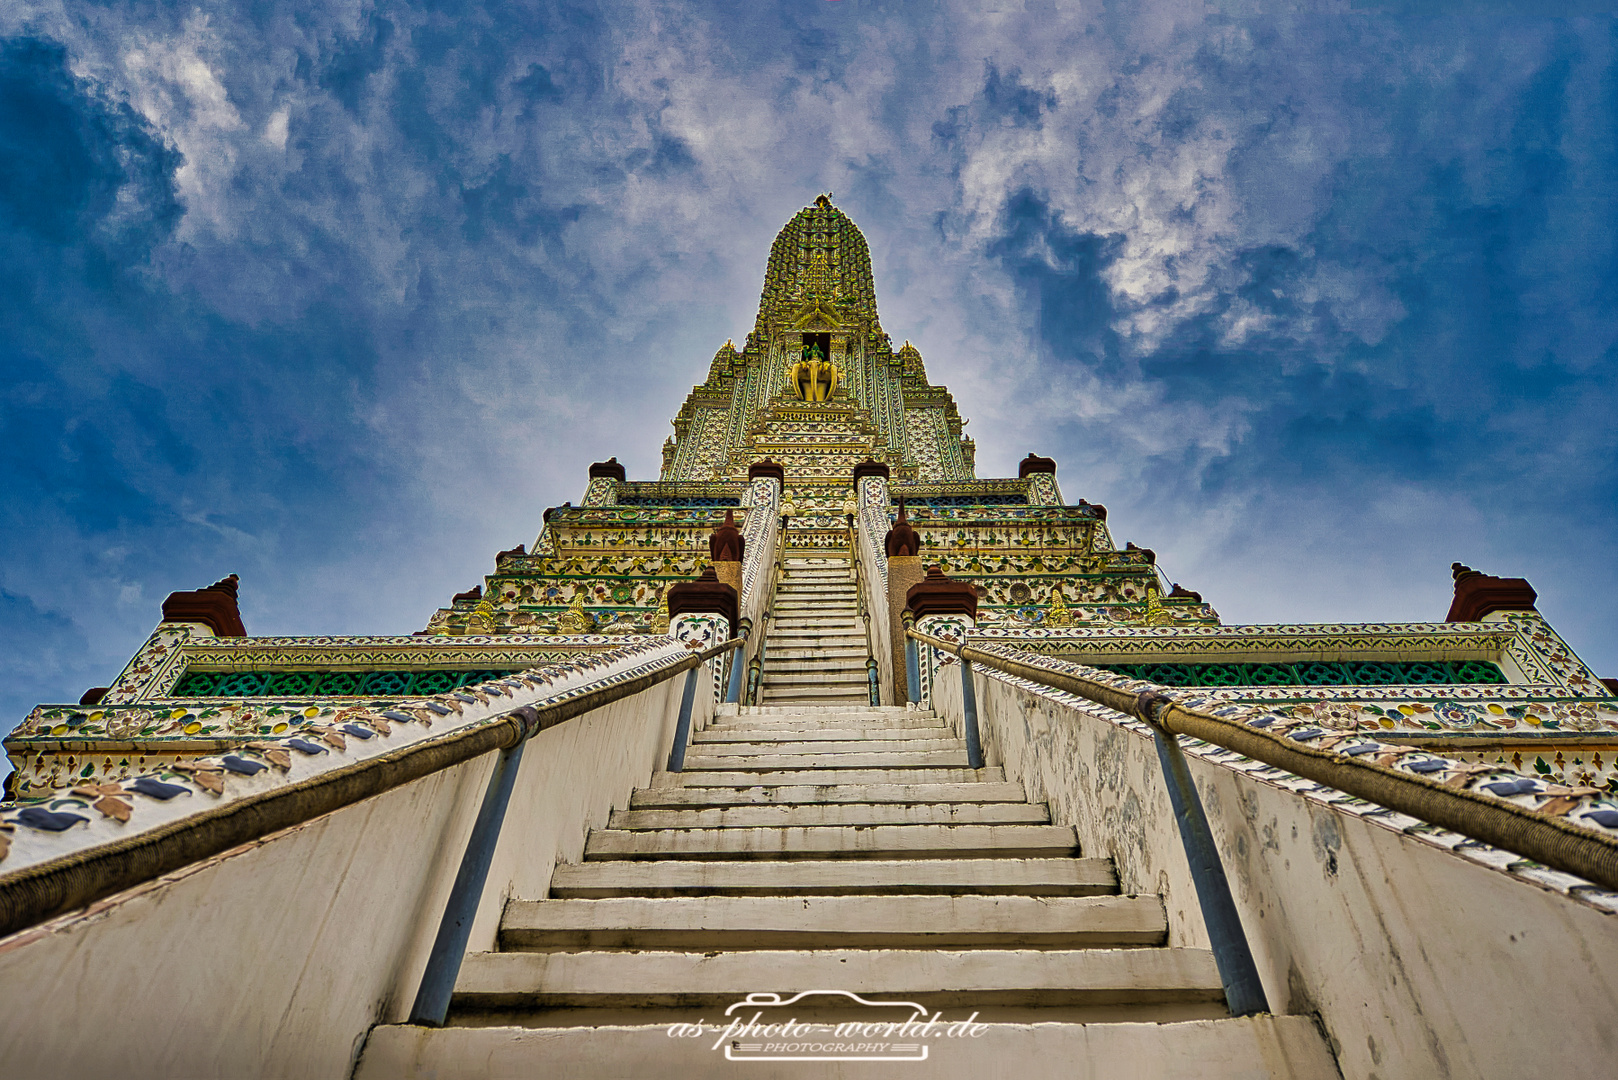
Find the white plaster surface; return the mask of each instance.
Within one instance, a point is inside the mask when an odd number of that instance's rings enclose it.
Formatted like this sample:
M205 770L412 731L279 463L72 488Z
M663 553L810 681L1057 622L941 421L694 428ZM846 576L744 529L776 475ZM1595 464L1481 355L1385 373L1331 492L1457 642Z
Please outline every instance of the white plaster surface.
M1365 818L1366 804L1331 806L1299 792L1316 786L1275 769L1264 780L1188 752L1188 764L1199 789L1273 1009L1288 1013L1318 1013L1346 1076L1377 1080L1433 1078L1609 1077L1618 1041L1618 925L1612 914L1502 870L1514 858L1496 851L1492 866ZM1054 823L1075 825L1084 855L1114 858L1122 891L1163 895L1172 945L1208 944L1154 746L1142 733L1007 684L979 670L975 682L986 759L1024 785L1031 800L1049 800ZM962 715L960 678L950 669L935 687L935 706L957 729Z
M0 981L7 1005L0 1020L0 1072L9 1080L60 1080L64 1078L347 1077L370 1025L406 1017L494 757L487 755L174 874L0 943ZM538 734L527 746L470 944L472 950L492 948L500 911L509 896L543 896L556 861L579 859L588 827L600 827L668 753L684 677L678 676L641 693ZM699 692L697 712L705 720L713 702Z

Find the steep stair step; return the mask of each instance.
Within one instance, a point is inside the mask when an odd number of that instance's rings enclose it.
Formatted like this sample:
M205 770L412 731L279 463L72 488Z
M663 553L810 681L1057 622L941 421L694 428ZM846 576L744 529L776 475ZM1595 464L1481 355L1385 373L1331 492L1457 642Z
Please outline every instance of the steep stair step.
M847 645L821 645L813 648L801 647L772 648L767 654L770 662L816 659L833 660L861 665L868 654L868 650L864 645L852 643Z
M1118 892L1116 873L1109 858L1019 858L917 860L667 861L603 861L555 866L550 894L559 898L594 898L623 896L866 895L904 894L1066 896L1110 895Z
M903 740L911 741L953 738L948 727L941 722L929 726L901 727L886 725L864 729L850 727L834 728L810 728L708 727L693 736L693 742L776 744L806 742L831 744L864 739L880 742Z
M747 788L776 786L894 784L955 784L981 781L1004 782L1003 767L990 766L976 770L967 768L897 769L868 768L862 769L784 770L776 772L689 770L679 773L656 773L653 778L653 786L670 786L692 788Z
M929 752L962 749L962 740L950 736L937 738L822 740L768 740L743 742L706 740L693 743L706 756L765 755L795 755L900 752Z
M638 789L631 795L631 809L646 809L714 806L756 806L790 804L927 804L964 805L992 803L1025 803L1026 797L1021 785L1013 783L972 782L954 783L754 786L745 788L664 786Z
M617 830L637 830L899 825L908 824L1049 824L1048 808L1030 803L806 803L777 805L614 811L610 817L607 828Z
M818 663L812 660L784 662L774 665L764 676L764 684L773 686L792 685L833 685L845 682L869 683L868 676L863 666L855 667L846 664L830 663Z
M614 1017L612 1027L581 1020L576 1025L500 1028L381 1025L367 1040L354 1080L450 1080L483 1076L652 1077L682 1080L736 1075L768 1079L835 1075L839 1080L887 1080L910 1072L941 1080L985 1080L1012 1077L1022 1080L1104 1080L1195 1077L1199 1080L1341 1080L1331 1050L1311 1016L1266 1016L1185 1019L1183 1015L1209 1006L1171 1005L1129 1009L1128 1015L1147 1022L992 1022L977 1038L942 1039L919 1071L884 1061L836 1063L834 1072L791 1061L775 1072L765 1063L726 1062L712 1046L721 1029L712 1028L707 1038L669 1039L668 1025L694 1019L686 1010L640 1013L644 1021ZM1064 1010L1063 1017L1106 1013L1110 1020L1118 1010Z
M868 948L904 949L998 947L1069 949L1161 945L1166 937L1166 917L1159 897L893 896L824 896L820 897L725 897L512 901L505 910L500 929L501 950L623 949L668 950Z
M1093 1005L1220 1001L1224 994L1210 950L1165 947L1152 949L1020 950L859 950L696 952L491 952L467 954L456 985L454 1006L477 1008L726 1005L761 989L787 994L833 987L867 996L892 996L940 1009L948 1007Z
M766 677L763 689L766 699L780 702L795 701L812 704L825 698L827 704L855 705L861 698L854 696L855 684L851 682L829 682L821 681L780 683ZM864 694L864 682L857 688Z
M1072 826L1044 825L899 825L863 827L720 828L645 832L608 829L591 829L584 849L584 860L621 859L865 859L1044 858L1076 855L1078 838Z
M867 705L853 710L841 709L789 708L765 706L744 706L735 714L724 714L732 718L746 717L772 718L785 715L795 718L823 718L829 716L888 717L898 720L937 720L937 714L934 710L902 705Z
M965 748L908 752L901 751L827 753L762 753L740 756L709 752L705 749L686 752L685 770L774 771L786 770L878 768L882 769L967 767L968 762Z

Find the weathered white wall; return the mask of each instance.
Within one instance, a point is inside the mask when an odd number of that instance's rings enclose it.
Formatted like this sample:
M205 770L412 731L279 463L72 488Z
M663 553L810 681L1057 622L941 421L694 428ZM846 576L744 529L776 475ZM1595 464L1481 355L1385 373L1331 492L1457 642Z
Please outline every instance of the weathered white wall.
M1618 917L1233 769L1188 753L1188 763L1204 804L1274 1011L1320 1015L1346 1076L1374 1080L1434 1078L1610 1077L1618 1039ZM1162 894L1168 911L1171 943L1206 945L1207 940L1154 746L1147 736L1009 685L978 671L975 683L986 758L1024 786L1034 801L1049 801L1055 822L1076 825L1085 854L1112 856L1125 892ZM935 686L935 705L957 727L962 715L959 667L947 669Z
M0 1074L11 1080L101 1076L127 1078L255 1077L344 1078L371 1024L406 1018L494 758L487 755L187 869L57 922L0 941L0 980L6 1007L0 1014ZM539 734L527 745L470 947L489 949L507 896L543 897L555 862L579 859L588 827L602 825L669 750L684 676ZM713 706L699 691L698 711L704 718Z

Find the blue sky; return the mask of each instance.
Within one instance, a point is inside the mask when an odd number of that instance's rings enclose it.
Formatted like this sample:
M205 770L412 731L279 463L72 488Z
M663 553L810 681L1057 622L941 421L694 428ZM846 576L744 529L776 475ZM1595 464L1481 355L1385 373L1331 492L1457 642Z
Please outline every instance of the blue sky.
M0 12L0 731L32 707L108 681L155 624L163 596L237 572L250 633L406 633L491 568L494 551L533 540L543 507L579 497L588 463L616 454L637 478L654 477L669 419L720 343L750 329L770 239L794 211L829 189L869 238L885 328L914 342L972 419L981 475L1006 475L1029 450L1057 457L1065 495L1108 504L1117 537L1155 548L1171 577L1203 592L1229 622L1441 619L1453 560L1533 581L1545 613L1600 674L1618 674L1618 468L1614 350L1618 324L1618 72L1612 19L1446 15L1444 4L1321 4L1304 16L1261 3L995 3L745 2L72 4L19 1Z

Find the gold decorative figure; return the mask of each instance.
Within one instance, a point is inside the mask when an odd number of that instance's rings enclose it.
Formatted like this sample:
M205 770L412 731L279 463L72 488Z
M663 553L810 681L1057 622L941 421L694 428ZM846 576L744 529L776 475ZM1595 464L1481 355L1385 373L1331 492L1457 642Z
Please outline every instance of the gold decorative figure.
M1070 610L1067 606L1061 589L1059 585L1053 587L1051 598L1044 622L1047 627L1063 627L1072 625L1072 618Z
M800 399L809 402L824 402L831 398L840 381L840 373L835 365L826 358L816 341L804 347L801 360L789 370L788 377L789 384Z
M578 635L587 634L595 629L596 620L583 609L582 595L575 595L573 602L567 610L557 620L557 625L560 632L569 635Z
M467 634L472 635L491 635L496 632L493 605L487 600L481 600L468 617L467 624Z

